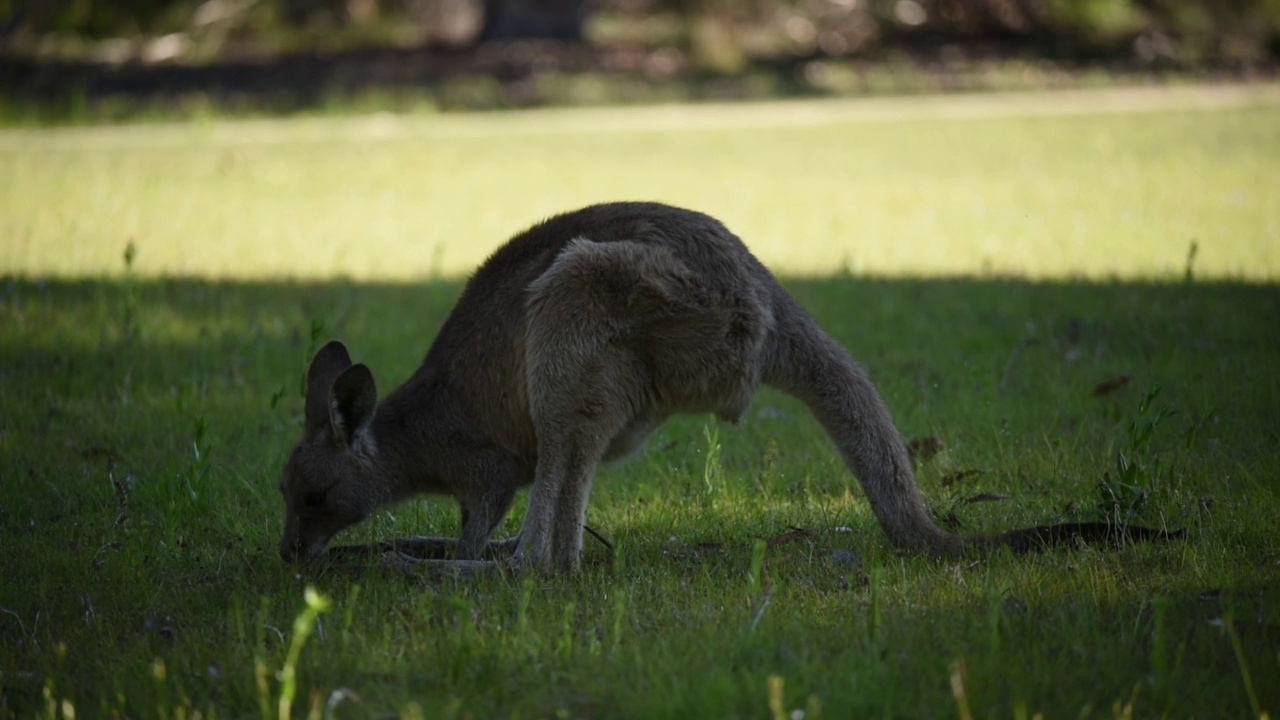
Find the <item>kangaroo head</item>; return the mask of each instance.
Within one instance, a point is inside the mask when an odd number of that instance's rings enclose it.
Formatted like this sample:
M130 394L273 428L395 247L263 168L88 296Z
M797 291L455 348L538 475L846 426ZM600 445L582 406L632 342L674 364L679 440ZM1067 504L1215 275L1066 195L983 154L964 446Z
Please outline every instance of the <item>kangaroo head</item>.
M293 451L285 467L280 487L285 503L285 526L279 549L282 558L291 561L319 555L337 532L364 519L379 505L379 485L372 477L376 471L377 449L369 429L377 403L377 392L372 374L366 365L352 363L345 346L340 341L331 341L318 351L307 372L304 435Z

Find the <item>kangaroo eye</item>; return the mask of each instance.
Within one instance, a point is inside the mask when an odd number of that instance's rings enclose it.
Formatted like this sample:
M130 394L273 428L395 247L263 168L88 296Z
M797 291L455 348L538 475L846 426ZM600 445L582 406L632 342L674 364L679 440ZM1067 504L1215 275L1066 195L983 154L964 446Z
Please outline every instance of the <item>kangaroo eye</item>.
M317 509L324 506L326 498L324 492L308 492L303 495L303 506L308 509Z

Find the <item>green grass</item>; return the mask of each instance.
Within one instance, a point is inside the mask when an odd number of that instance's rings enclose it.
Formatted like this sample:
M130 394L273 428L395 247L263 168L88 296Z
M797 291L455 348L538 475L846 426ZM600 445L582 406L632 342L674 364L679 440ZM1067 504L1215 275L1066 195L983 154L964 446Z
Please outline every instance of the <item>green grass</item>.
M145 275L270 279L288 277L399 280L466 273L510 235L539 217L594 202L624 198L662 200L707 211L739 231L767 264L786 274L824 275L844 268L860 274L931 275L1007 273L1027 277L1180 277L1190 242L1200 245L1195 267L1204 276L1269 281L1280 277L1280 168L1280 85L1249 87L980 96L445 116L376 116L339 120L258 121L0 132L0 268L23 275L94 277L120 272L120 252L129 240L138 245L137 271Z
M0 134L0 569L0 716L252 717L278 714L292 645L297 653L294 715L333 707L333 717L768 717L802 708L808 717L1254 716L1280 708L1279 450L1280 109L1267 99L1208 110L1182 105L1107 113L1103 94L1040 112L1054 97L957 99L896 107L816 104L696 112L652 111L648 127L618 128L607 114L249 123ZM411 577L384 567L298 572L275 557L282 512L275 487L285 455L300 432L299 380L314 338L343 337L387 389L411 373L460 289L459 273L533 218L590 200L656 197L715 212L784 275L788 289L870 369L906 435L942 442L918 472L934 513L972 532L1115 513L1104 485L1137 502L1130 520L1188 531L1179 542L942 562L894 553L820 429L795 401L763 391L740 429L689 416L663 426L644 455L600 474L588 519L617 549L588 540L585 571L575 577ZM396 534L457 532L456 509L429 499L378 516L342 538L353 543ZM294 625L310 585L333 601L311 629ZM1124 375L1129 383L1099 396L1094 389ZM966 502L981 493L1006 493L1003 502ZM1149 445L1130 433L1151 425ZM519 505L501 531L518 527Z

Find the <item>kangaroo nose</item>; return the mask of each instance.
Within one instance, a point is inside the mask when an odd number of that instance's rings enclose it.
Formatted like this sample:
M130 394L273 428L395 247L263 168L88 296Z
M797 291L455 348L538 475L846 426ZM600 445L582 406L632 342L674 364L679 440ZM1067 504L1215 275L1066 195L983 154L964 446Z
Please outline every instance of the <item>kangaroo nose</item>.
M326 543L304 543L300 537L297 541L290 543L283 540L279 546L279 553L282 560L287 563L309 562L321 559L326 555Z

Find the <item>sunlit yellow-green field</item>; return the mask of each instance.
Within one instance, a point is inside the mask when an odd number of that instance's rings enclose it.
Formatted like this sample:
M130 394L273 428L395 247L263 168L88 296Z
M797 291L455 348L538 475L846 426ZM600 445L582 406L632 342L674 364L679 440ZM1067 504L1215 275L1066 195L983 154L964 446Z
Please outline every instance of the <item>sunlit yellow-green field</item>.
M1042 278L1169 278L1184 275L1193 242L1195 275L1269 282L1280 279L1280 85L1257 85L623 109L563 110L501 114L382 116L0 131L0 274L45 277L96 277L120 274L124 247L136 245L135 271L143 275L254 279L293 277L408 280L465 274L505 239L540 218L590 203L624 199L658 200L702 210L725 220L769 266L786 275L853 273L898 276L997 274Z

